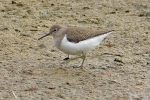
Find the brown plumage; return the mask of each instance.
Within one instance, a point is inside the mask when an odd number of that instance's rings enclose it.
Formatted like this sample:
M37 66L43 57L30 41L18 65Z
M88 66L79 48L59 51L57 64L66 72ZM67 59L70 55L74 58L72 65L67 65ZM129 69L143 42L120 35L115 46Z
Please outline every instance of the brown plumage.
M95 37L99 35L105 34L112 31L114 30L105 31L107 30L100 31L97 31L85 28L75 27L68 27L66 31L68 41L77 43L84 40Z

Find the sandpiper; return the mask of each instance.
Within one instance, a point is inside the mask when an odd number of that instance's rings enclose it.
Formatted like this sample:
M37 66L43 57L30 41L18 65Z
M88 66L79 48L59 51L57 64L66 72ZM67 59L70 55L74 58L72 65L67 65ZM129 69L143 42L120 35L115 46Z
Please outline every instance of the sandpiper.
M70 61L78 58L82 58L83 60L81 66L81 68L83 68L83 64L86 56L86 52L93 49L100 44L103 39L114 31L115 30L107 30L109 31L103 30L103 31L88 29L89 28L73 27L68 27L56 24L57 25L53 25L50 29L50 31L43 36L38 39L39 40L45 37L50 35L53 36L54 45L61 51L69 55L81 55L81 56L74 58L70 59Z

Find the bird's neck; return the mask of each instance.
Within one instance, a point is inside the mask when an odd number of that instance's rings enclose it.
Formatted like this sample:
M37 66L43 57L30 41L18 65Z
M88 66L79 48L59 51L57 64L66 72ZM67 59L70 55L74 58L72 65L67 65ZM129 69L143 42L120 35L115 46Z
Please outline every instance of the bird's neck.
M60 45L65 35L61 35L63 36L57 36L59 37L55 36L53 37L53 41L55 46L59 48Z

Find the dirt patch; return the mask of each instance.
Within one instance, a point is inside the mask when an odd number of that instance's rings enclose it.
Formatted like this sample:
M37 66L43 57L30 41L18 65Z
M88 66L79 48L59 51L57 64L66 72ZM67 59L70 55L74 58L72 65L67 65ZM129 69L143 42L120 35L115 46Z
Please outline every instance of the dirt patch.
M1 0L0 3L0 45L0 100L7 100L18 99L25 100L60 100L64 99L71 100L140 100L150 100L150 2L141 0L134 0L130 1L120 0L107 1L105 0L77 0L73 1L63 0ZM63 60L67 55L58 50L53 46L52 37L46 37L45 39L38 41L37 39L45 33L49 31L49 27L56 23L68 26L74 26L87 27L97 29L116 29L117 31L110 35L103 41L99 47L88 53L84 66L84 72L78 67L82 60L80 59L63 65Z

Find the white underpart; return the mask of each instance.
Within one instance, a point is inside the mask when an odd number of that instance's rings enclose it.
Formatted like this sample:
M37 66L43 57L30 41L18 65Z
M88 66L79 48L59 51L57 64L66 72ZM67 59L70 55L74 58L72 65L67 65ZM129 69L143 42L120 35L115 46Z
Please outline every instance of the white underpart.
M81 41L77 43L69 42L67 39L66 34L64 37L59 47L57 47L58 49L67 54L72 55L76 55L87 52L88 51L93 49L100 44L103 39L107 36L113 32L109 32L106 34L101 35L85 40Z

